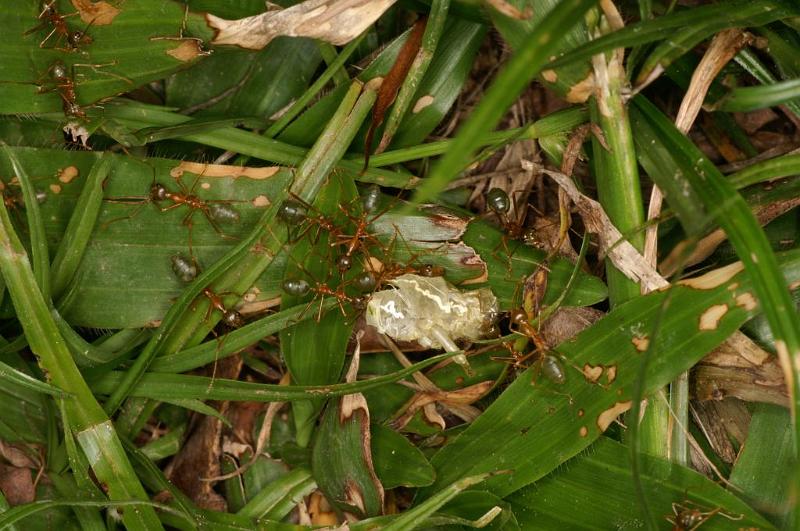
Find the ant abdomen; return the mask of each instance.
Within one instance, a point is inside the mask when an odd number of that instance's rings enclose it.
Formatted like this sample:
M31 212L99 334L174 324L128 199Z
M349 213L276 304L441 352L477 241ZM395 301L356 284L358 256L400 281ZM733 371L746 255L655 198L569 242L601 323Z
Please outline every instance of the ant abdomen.
M300 223L306 219L307 215L305 207L298 202L287 198L281 205L276 216L287 224L296 224Z
M233 310L228 310L223 313L223 323L230 328L241 328L244 324L244 319L242 315L237 311Z
M486 195L487 207L500 216L506 214L510 211L511 205L511 201L507 193L503 190L499 188L491 188Z
M285 292L290 295L297 296L302 296L308 294L311 288L308 282L302 279L288 279L283 281L282 287Z
M364 194L361 199L363 211L367 213L371 213L375 211L379 205L380 201L380 187L374 183L373 185L369 186Z
M565 371L559 359L555 356L551 354L544 354L541 361L541 370L545 377L552 382L559 385L564 383L566 379Z
M238 222L240 216L238 212L232 207L228 205L219 203L210 203L208 206L210 216L214 219L221 222Z
M197 264L193 259L187 258L184 256L179 254L171 257L172 265L172 270L179 279L184 282L191 282L197 276L198 270Z

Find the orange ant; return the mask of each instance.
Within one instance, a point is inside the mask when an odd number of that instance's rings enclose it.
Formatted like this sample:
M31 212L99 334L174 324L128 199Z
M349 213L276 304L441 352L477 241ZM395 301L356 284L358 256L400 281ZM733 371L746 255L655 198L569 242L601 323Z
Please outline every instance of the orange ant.
M167 189L165 185L156 182L155 177L147 196L114 198L105 199L112 202L120 202L125 203L131 200L141 200L140 207L148 203L153 203L162 213L184 206L188 207L188 211L182 222L189 230L189 246L191 255L191 231L193 226L192 218L197 211L201 212L215 231L222 237L228 239L234 239L234 237L225 234L219 224L224 223L233 223L239 221L239 213L229 205L227 200L205 200L192 193L198 181L188 190L179 178L175 178L180 188L180 192L173 192ZM138 211L138 207L135 212L126 217L118 218L106 222L105 226L123 219L131 219ZM162 201L171 201L168 206L159 206Z
M526 354L516 351L510 342L503 342L504 346L510 351L510 358L493 358L496 360L510 362L514 368L527 368L526 362L532 358L537 357L535 361L538 365L537 374L542 373L547 379L556 384L563 384L567 378L563 365L557 356L552 354L546 343L539 333L528 321L527 313L521 308L510 310L510 322L517 327L516 332L526 336L533 341L536 348Z
M380 203L380 187L376 185L371 185L360 199L361 207L361 215L355 217L346 206L340 205L339 208L355 227L353 233L348 235L340 233L334 235L334 241L331 246L344 246L346 251L337 258L337 266L342 273L349 270L353 263L352 256L359 249L365 249L369 246L376 246L381 247L381 243L377 237L368 230L371 224L386 212L387 208L371 216L377 209Z
M56 0L52 0L48 2L43 2L43 8L37 18L42 22L38 25L22 34L27 35L39 30L48 26L52 26L52 30L47 35L39 44L39 48L44 48L45 43L55 34L57 34L57 45L62 39L66 41L66 48L55 48L62 51L71 52L77 51L81 45L87 45L92 43L93 39L86 33L91 23L83 30L70 31L65 19L77 13L71 13L66 15L62 15L58 13L55 6Z
M712 517L717 514L731 520L741 520L743 516L734 517L721 511L720 507L709 510L699 510L705 508L687 500L684 502L686 505L674 502L672 504L673 515L668 515L664 518L673 525L673 531L693 531L697 529Z
M310 211L317 211L314 207L295 195L290 193L293 199L288 199L283 202L278 210L277 217L286 224L291 233L293 226L301 227L297 235L289 238L289 243L296 243L301 239L316 225L317 231L312 239L312 243L316 243L322 230L334 234L339 234L339 229L330 218L321 213L314 215L309 215ZM302 228L304 224L308 226Z
M238 328L244 325L244 320L242 316L238 311L228 309L224 304L221 297L213 292L209 287L204 288L202 293L209 299L210 305L206 317L207 320L213 310L219 310L222 314L222 320L224 324L230 328Z
M40 88L39 92L42 93L54 90L58 92L63 101L62 107L66 116L73 116L82 119L86 119L86 115L83 109L77 102L77 96L75 88L74 73L74 66L72 70L72 75L68 74L66 65L60 60L55 60L48 69L49 81L53 83L53 88L49 89Z
M355 309L360 311L366 308L367 299L364 295L354 296L348 295L342 285L335 289L324 283L315 281L313 286L303 279L286 279L282 285L283 291L292 296L301 297L313 292L314 296L309 302L304 314L317 297L331 296L336 299L343 316L347 315L343 304L349 304ZM360 293L370 292L376 287L377 283L375 276L369 272L365 272L356 276L352 282ZM317 322L321 319L323 307L321 298L317 316Z

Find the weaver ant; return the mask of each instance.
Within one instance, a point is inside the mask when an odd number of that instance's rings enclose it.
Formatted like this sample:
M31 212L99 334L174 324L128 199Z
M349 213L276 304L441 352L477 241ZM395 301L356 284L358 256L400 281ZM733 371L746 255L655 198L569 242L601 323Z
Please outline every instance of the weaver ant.
M232 207L227 204L228 200L205 200L192 193L197 183L197 179L191 189L187 189L180 178L175 178L181 191L175 192L168 190L166 186L153 180L148 196L128 197L109 199L107 201L127 203L132 200L140 200L140 207L128 216L111 220L105 223L106 226L116 221L132 218L142 206L148 203L153 203L162 213L184 206L188 207L188 211L182 222L189 230L189 241L190 255L192 244L191 237L193 224L191 219L197 211L201 212L215 231L223 238L234 239L234 237L225 234L219 224L224 223L233 223L239 221L239 213ZM159 202L170 201L168 206L159 206ZM173 267L177 267L173 261Z
M547 379L556 384L563 384L567 378L563 365L557 356L553 355L546 343L537 330L529 323L527 314L521 307L510 311L510 323L516 327L515 332L522 334L533 341L535 349L525 354L516 351L510 342L503 343L511 354L511 358L494 358L500 361L510 361L515 368L526 368L525 363L532 358L537 357L538 371L542 373Z
M317 321L321 319L323 305L322 298L326 296L334 297L343 315L347 315L343 304L349 304L358 311L366 309L367 297L362 295L354 296L348 295L343 286L334 289L324 283L315 281L313 286L307 281L303 279L286 279L282 285L283 291L292 296L302 297L313 292L314 296L309 302L306 309L311 306L316 298L320 297L320 306L317 315ZM363 272L355 277L351 282L359 292L364 293L372 291L378 283L371 272Z
M542 243L533 229L527 228L521 223L511 219L509 213L511 209L512 203L511 199L505 191L499 188L492 188L487 192L486 197L487 207L496 215L502 226L505 233L505 237L515 240L522 240L523 243L536 247L540 247ZM508 248L504 239L503 244L508 254Z
M56 89L63 101L62 106L65 116L73 116L82 119L86 119L86 115L83 109L77 102L77 96L75 88L74 73L74 66L73 64L71 76L67 71L67 67L62 60L55 60L48 69L48 75L53 85L53 89L46 89L40 88L39 93L49 92Z
M664 518L673 525L673 531L693 531L697 529L714 515L718 514L730 520L736 521L742 519L743 515L735 517L722 512L720 507L708 510L692 502L684 501L686 505L674 502L672 504L673 515L668 515Z
M86 33L91 23L83 30L70 31L65 19L78 13L71 13L66 15L62 15L58 13L55 6L56 0L51 0L48 2L43 2L43 8L37 18L42 22L22 35L28 35L48 26L52 26L52 30L47 35L39 44L39 48L44 48L45 43L55 34L58 35L56 44L60 43L62 40L66 41L66 48L55 47L55 49L67 52L71 52L78 51L80 46L91 44L94 40Z
M340 209L353 225L354 229L353 234L344 234L340 232L332 235L335 240L331 243L332 247L344 246L345 250L337 259L337 268L343 273L351 268L353 264L352 255L359 249L363 250L370 246L382 247L379 239L368 230L371 224L386 212L388 208L371 216L377 209L380 203L380 188L376 185L371 185L360 199L361 209L361 215L355 217L345 206L339 205Z
M306 224L305 230L301 228L296 236L289 238L289 243L296 243L303 237L316 225L318 229L312 240L312 244L318 241L321 229L332 234L338 234L338 229L332 220L323 214L309 215L309 211L316 211L314 207L293 194L291 194L293 198L285 200L281 205L276 216L286 224L291 233L293 226L301 227Z
M203 294L210 300L210 305L206 317L207 320L213 310L219 310L222 314L222 320L225 325L233 329L238 328L244 325L244 320L242 316L238 311L228 309L224 304L221 297L213 292L210 288L207 287L203 289Z

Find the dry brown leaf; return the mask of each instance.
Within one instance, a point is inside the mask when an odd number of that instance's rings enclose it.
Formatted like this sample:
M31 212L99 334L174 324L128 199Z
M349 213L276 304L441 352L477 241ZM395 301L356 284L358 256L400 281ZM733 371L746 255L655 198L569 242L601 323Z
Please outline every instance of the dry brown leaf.
M0 490L10 506L15 506L33 502L35 498L35 487L33 479L33 475L28 468L20 468L0 463Z
M79 13L81 19L84 23L91 24L96 26L107 25L111 24L115 17L120 13L120 9L104 1L94 2L90 0L72 0L72 4Z
M552 178L562 187L579 210L588 231L597 234L600 239L600 251L608 255L615 267L635 282L640 283L643 289L650 291L666 287L669 283L661 277L655 269L649 265L639 251L623 237L621 233L613 224L599 203L581 193L570 178L562 173L548 170L543 171Z
M216 32L212 44L228 44L250 49L262 49L277 36L306 37L320 39L336 45L344 45L359 35L384 13L397 0L309 0L283 10L273 10L254 16L236 20L226 20L210 14L206 15L207 24Z

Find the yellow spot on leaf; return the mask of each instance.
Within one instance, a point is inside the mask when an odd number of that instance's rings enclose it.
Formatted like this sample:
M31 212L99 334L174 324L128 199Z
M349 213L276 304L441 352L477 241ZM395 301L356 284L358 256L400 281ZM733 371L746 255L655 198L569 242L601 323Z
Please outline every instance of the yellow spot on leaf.
M51 184L49 187L49 188L54 194L58 194L60 193L62 189L60 185L56 184Z
M203 53L203 51L200 46L200 42L194 39L188 39L182 41L175 47L166 51L166 54L182 62L188 62L193 60Z
M417 100L412 110L412 113L415 114L421 111L433 103L434 97L430 95L424 95Z
M744 308L746 310L750 311L754 310L757 306L757 301L751 292L744 292L736 297L736 302L737 306Z
M631 408L631 401L625 401L623 402L617 402L610 408L602 412L597 419L597 425L601 432L604 432L613 421L621 414Z
M637 337L639 336L634 336L631 341L636 349L636 350L640 352L644 352L648 349L649 345L649 339L647 336Z
M201 188L205 190L209 190L211 188L211 184L207 182L203 182L201 185Z
M594 92L595 87L594 76L590 73L587 77L571 87L565 98L570 103L584 103Z
M603 366L593 366L587 363L583 368L583 373L587 381L591 383L596 383L602 375L603 371Z
M579 409L577 414L579 418L580 417L583 417L585 413L583 409Z
M195 174L204 177L230 177L235 178L244 177L256 180L261 180L266 179L274 175L280 171L281 167L277 166L259 167L246 167L231 165L212 164L184 161L170 170L170 175L175 178L180 178L186 172Z
M554 83L558 80L558 76L557 72L551 69L547 69L549 70L544 70L541 75L544 80L550 83Z
M710 307L700 316L699 323L699 330L716 330L722 317L726 314L729 308L726 304L718 304Z
M586 437L588 434L588 429L586 426L582 426L579 431L580 438L581 437Z
M63 183L68 184L73 180L79 175L79 171L77 167L73 166L69 166L59 171L58 180Z
M252 200L252 204L256 207L266 207L270 205L270 202L267 196L263 195L259 195Z
M82 21L87 24L91 24L95 26L109 25L120 12L120 9L104 1L94 2L91 0L71 0L72 4L79 13Z
M611 384L615 381L617 373L617 366L613 365L606 368L606 372L607 384Z
M678 283L685 286L696 289L713 289L723 284L728 281L734 276L744 270L744 265L740 262L735 262L726 266L716 269L698 277L679 281Z

